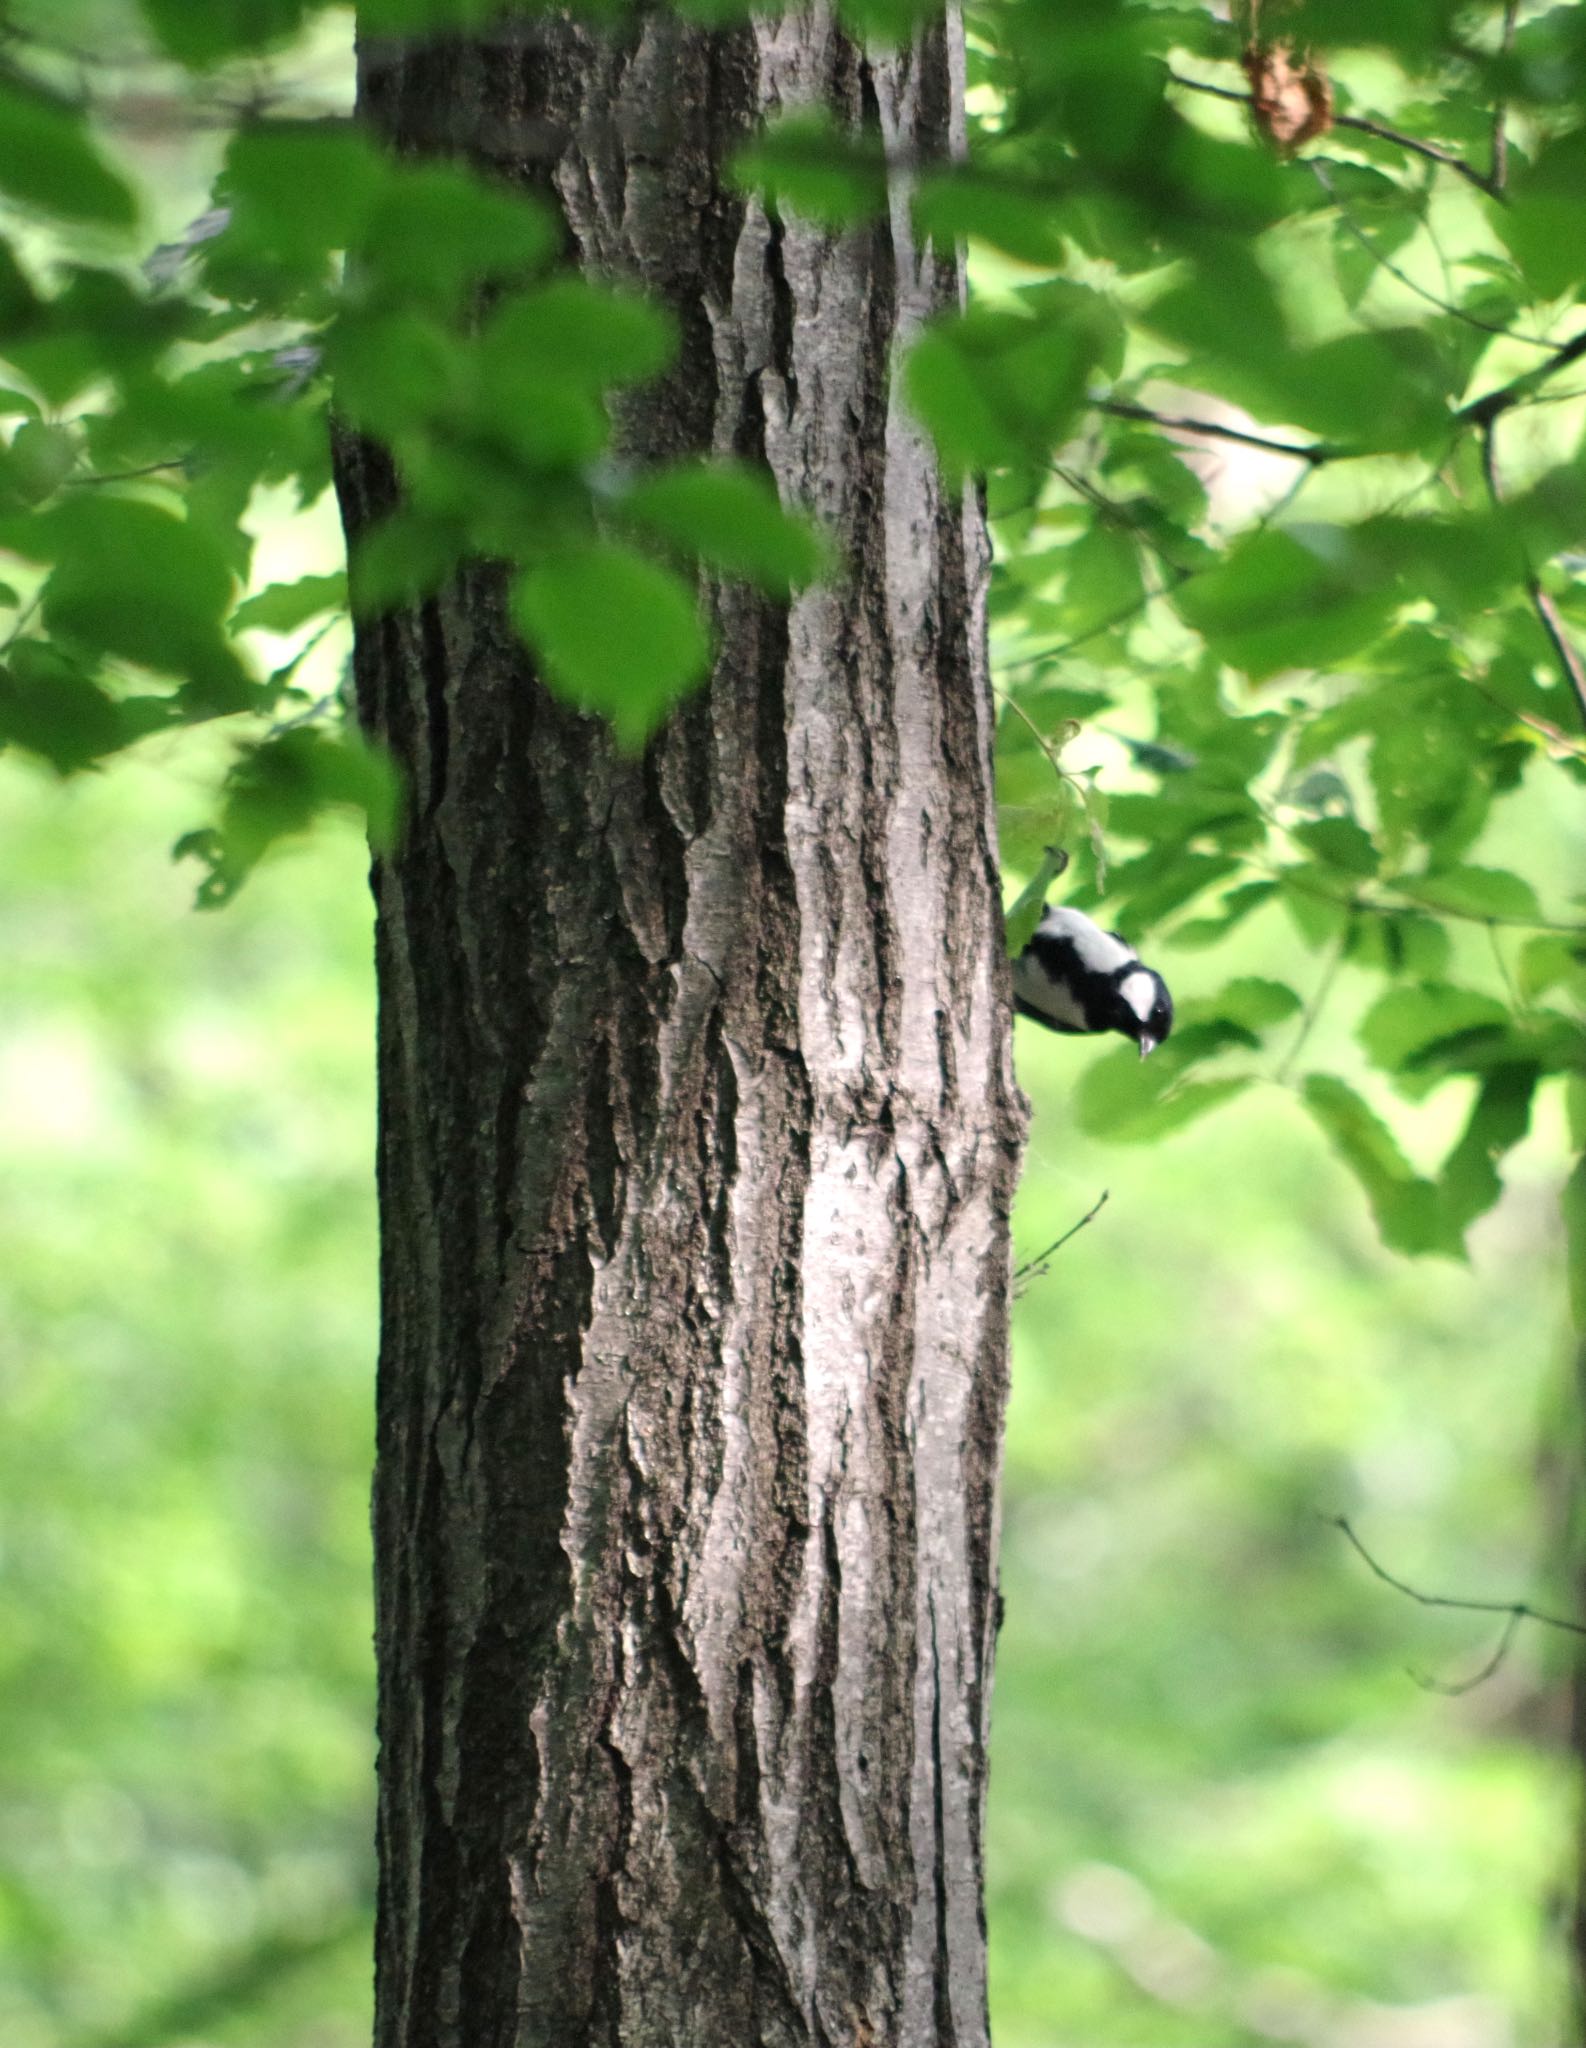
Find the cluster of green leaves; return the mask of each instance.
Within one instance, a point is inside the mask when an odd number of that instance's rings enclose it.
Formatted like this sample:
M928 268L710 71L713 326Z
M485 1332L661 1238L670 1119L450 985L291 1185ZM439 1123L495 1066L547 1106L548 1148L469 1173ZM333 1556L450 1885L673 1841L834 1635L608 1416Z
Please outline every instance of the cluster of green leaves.
M1281 18L1331 80L1342 122L1288 161L1250 123L1238 26L1209 9L1102 0L1081 9L977 8L970 16L978 129L968 165L934 169L916 188L919 230L973 238L978 300L928 334L907 365L908 389L954 474L986 476L999 560L993 604L1005 861L1040 896L1054 844L1072 851L1067 898L1102 915L1190 989L1222 960L1237 970L1218 992L1182 1001L1171 1041L1144 1065L1128 1046L1102 1053L1080 1080L1076 1109L1086 1129L1120 1139L1154 1139L1266 1080L1287 1083L1362 1185L1385 1242L1404 1252L1461 1254L1466 1229L1498 1199L1502 1156L1525 1133L1539 1085L1563 1083L1578 1141L1586 1124L1586 899L1564 849L1586 776L1584 397L1571 367L1586 356L1586 22L1577 9L1383 8L1357 0L1306 0ZM1415 1101L1444 1086L1466 1097L1440 1163L1421 1171L1379 1110L1393 1094ZM1348 999L1371 1081L1340 1066L1334 1030L1312 1035L1321 1006ZM768 136L759 158L815 207L827 202L801 175L810 138ZM844 213L852 215L874 166L853 150ZM1317 959L1283 981L1296 940ZM1567 1206L1579 1225L1586 1205L1579 1174ZM1586 1235L1574 1228L1574 1267L1586 1276Z
M0 186L37 224L0 255L0 413L15 424L0 450L0 544L23 566L0 597L14 612L0 676L0 738L71 773L155 732L224 716L243 737L214 825L185 836L177 850L204 863L201 903L226 901L266 848L332 805L361 810L377 844L391 833L398 806L391 769L298 673L348 599L345 577L317 575L248 592L259 494L286 489L306 508L331 489L331 426L378 441L397 465L401 506L367 535L351 564L351 602L369 615L436 591L463 557L492 557L512 567L512 615L547 682L571 702L609 717L620 744L636 747L709 668L712 641L696 595L696 563L783 593L817 573L822 553L809 523L783 510L769 479L743 466L688 461L640 472L613 454L608 395L667 373L678 351L675 322L637 293L560 270L562 226L550 206L447 161L398 161L348 118L248 120L230 140L210 212L148 259L135 187L102 150L82 109L48 86L45 62L0 74ZM201 68L292 32L305 6L171 5L147 0L141 26L172 59ZM243 658L238 633L306 634L268 675ZM372 10L368 20L393 27L403 10Z
M1538 1084L1581 1074L1586 922L1557 871L1528 876L1503 859L1504 809L1573 805L1586 772L1581 419L1570 370L1586 357L1586 30L1577 10L1305 0L1283 18L1333 84L1341 122L1289 162L1248 124L1239 29L1210 8L1096 0L1080 9L983 5L970 13L975 138L967 163L888 165L880 142L806 112L775 123L738 167L783 209L850 227L908 177L919 234L971 240L979 285L969 310L928 330L906 363L906 388L955 479L985 476L1000 555L993 609L1001 688L1005 856L1032 891L1052 845L1074 852L1068 891L1144 946L1268 969L1278 919L1319 955L1308 998L1267 970L1187 1003L1173 1041L1145 1067L1106 1054L1079 1095L1092 1129L1142 1138L1179 1126L1265 1077L1287 1080L1359 1178L1390 1244L1449 1253L1492 1199ZM392 451L403 500L351 564L352 602L369 611L435 591L465 555L511 565L514 619L551 685L640 745L709 662L692 565L788 591L819 569L817 540L751 472L691 463L638 475L613 456L608 396L668 373L678 338L664 309L557 268L560 228L549 209L448 162L393 161L348 120L250 120L227 149L211 212L145 265L134 186L104 151L20 0L0 88L0 188L36 222L0 260L0 350L11 367L0 461L0 543L18 560L0 690L0 738L73 772L168 727L226 716L245 737L215 824L182 842L206 867L202 901L224 901L266 847L332 803L360 808L379 838L396 812L390 774L302 678L345 594L334 575L250 589L253 508L269 489L314 502L330 487L329 411ZM1323 992L1363 988L1375 976L1359 1030L1368 1061L1404 1095L1461 1084L1469 1113L1437 1169L1417 1170L1360 1086L1301 1061ZM281 42L321 10L309 0L78 0L197 74ZM483 0L373 0L360 14L370 32L478 23ZM286 658L258 674L235 636L289 635ZM870 32L903 32L917 8L889 3L849 14Z

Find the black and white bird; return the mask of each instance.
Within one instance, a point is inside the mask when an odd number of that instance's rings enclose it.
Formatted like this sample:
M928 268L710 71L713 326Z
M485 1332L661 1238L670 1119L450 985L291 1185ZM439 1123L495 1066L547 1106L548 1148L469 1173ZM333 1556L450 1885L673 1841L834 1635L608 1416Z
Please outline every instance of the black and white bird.
M1118 934L1104 931L1079 910L1065 906L1047 906L1029 943L1012 965L1016 1010L1062 1033L1087 1034L1117 1031L1137 1041L1142 1059L1168 1037L1173 1021L1172 1001L1165 983Z

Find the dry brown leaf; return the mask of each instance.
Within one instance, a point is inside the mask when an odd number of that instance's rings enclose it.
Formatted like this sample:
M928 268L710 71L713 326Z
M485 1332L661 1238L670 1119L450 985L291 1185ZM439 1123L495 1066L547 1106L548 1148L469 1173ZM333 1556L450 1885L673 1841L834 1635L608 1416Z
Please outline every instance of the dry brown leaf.
M1333 97L1330 83L1308 56L1298 57L1290 45L1280 42L1264 48L1253 44L1244 51L1241 62L1250 84L1252 116L1259 131L1279 154L1288 155L1308 141L1330 130L1333 119Z

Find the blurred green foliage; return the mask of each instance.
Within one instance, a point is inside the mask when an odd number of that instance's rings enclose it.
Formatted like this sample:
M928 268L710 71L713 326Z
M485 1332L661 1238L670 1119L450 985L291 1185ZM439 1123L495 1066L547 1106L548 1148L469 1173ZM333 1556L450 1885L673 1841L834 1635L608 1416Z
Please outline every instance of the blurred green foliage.
M1504 1201L1472 1232L1470 1265L1401 1261L1381 1248L1342 1168L1287 1087L1254 1081L1235 1111L1145 1148L1120 1149L1084 1132L1075 1045L1032 1031L1020 1041L1020 1075L1034 1102L1031 1152L1015 1223L1021 1259L1031 1261L1110 1189L1107 1206L1022 1286L1017 1304L990 1811L992 2005L1002 2048L1254 2048L1275 2041L1358 2048L1510 2048L1572 2041L1564 1947L1575 1796L1569 1729L1573 1639L1528 1628L1485 1682L1454 1698L1427 1688L1469 1681L1498 1644L1503 1618L1426 1610L1377 1581L1329 1520L1346 1515L1380 1563L1422 1591L1578 1610L1569 1560L1581 1430L1559 1275L1557 1188L1567 1137L1550 1115L1515 1154ZM1317 1058L1348 1063L1346 1019L1370 985L1365 969L1347 968L1337 1009L1317 1025ZM1303 964L1303 941L1248 936L1242 956L1277 974ZM1417 1147L1448 1144L1455 1119L1434 1099L1411 1117Z
M0 1356L0 1837L0 2036L10 2048L102 2048L248 2038L286 2048L340 2048L367 2037L368 1901L372 1886L372 1694L367 1510L375 1304L371 941L362 849L350 832L317 836L310 858L275 862L223 920L198 920L165 848L192 798L196 764L186 755L53 789L36 774L8 768L0 810L0 922L6 934L6 1002L0 1014L0 1230L7 1248Z
M1558 1929L1547 1923L1571 1853L1564 1644L1530 1632L1487 1685L1449 1701L1407 1674L1460 1681L1483 1663L1498 1622L1426 1613L1374 1581L1323 1517L1347 1513L1382 1560L1427 1590L1571 1602L1545 1561L1576 1470L1553 1206L1562 1135L1550 1127L1526 1142L1506 1202L1475 1232L1473 1265L1408 1265L1379 1250L1346 1180L1284 1088L1253 1086L1239 1112L1148 1148L1116 1150L1075 1124L1075 1044L1033 1034L1019 1046L1036 1122L1016 1229L1029 1260L1111 1188L1109 1204L1023 1288L1018 1304L992 1782L991 1921L997 2038L1009 2048L1240 2048L1273 2040L1497 2048L1562 2040ZM369 911L355 834L328 830L265 867L221 919L197 919L164 850L208 768L167 742L153 757L61 790L21 767L0 777L0 907L11 993L0 1017L0 1204L8 1253L0 1363L0 1800L0 2036L10 2048L350 2048L367 2037L372 1736L367 1500L375 1320Z
M1577 1429L1558 1370L1556 1191L1581 1140L1586 938L1582 835L1586 360L1586 13L1308 0L1303 24L1342 120L1291 161L1252 129L1237 24L1208 6L975 6L969 161L889 168L878 139L796 112L747 150L735 174L779 211L861 230L906 168L919 233L971 240L976 300L918 337L903 384L957 482L984 477L995 533L1003 845L1026 924L1063 847L1066 892L1151 950L1180 996L1180 1027L1153 1059L1020 1036L1038 1119L1020 1229L1033 1252L1114 1189L1019 1308L993 1814L996 1999L1004 2042L1502 2048L1560 2037L1562 1997L1541 1914L1563 1864L1562 1646L1530 1634L1482 1687L1448 1700L1403 1675L1477 1669L1493 1634L1376 1584L1324 1518L1347 1512L1386 1562L1432 1590L1542 1598L1560 1551ZM326 810L393 832L401 793L344 718L345 611L423 600L472 552L512 565L515 619L551 684L639 746L709 662L690 577L696 563L786 593L830 566L808 524L751 471L707 465L633 474L609 459L608 395L668 373L672 322L634 294L552 274L557 229L544 207L449 164L391 161L347 121L347 12L306 0L10 0L1 6L0 545L7 552L0 741L73 783L64 803L28 770L7 770L1 893L18 1001L0 1023L0 1191L12 1256L4 1344L4 1979L0 2038L24 2048L228 2040L333 2048L364 2031L368 1862L367 1384L373 1349L366 910L345 835L264 868L221 921L186 920L173 841L214 905ZM331 394L343 418L393 451L405 500L341 569L329 540ZM367 31L478 25L495 0L365 0ZM1578 1315L1586 1280L1586 1197L1577 1165L1564 1200ZM882 36L908 32L913 0L849 0L845 18Z

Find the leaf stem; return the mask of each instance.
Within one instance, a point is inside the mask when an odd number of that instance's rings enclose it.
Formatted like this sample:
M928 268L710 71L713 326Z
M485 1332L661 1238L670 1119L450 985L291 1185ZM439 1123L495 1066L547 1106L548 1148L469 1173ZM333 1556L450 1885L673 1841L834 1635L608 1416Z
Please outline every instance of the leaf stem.
M1044 1250L1015 1269L1012 1278L1015 1288L1021 1281L1042 1277L1052 1256L1095 1219L1109 1198L1109 1190L1104 1190L1090 1210Z

